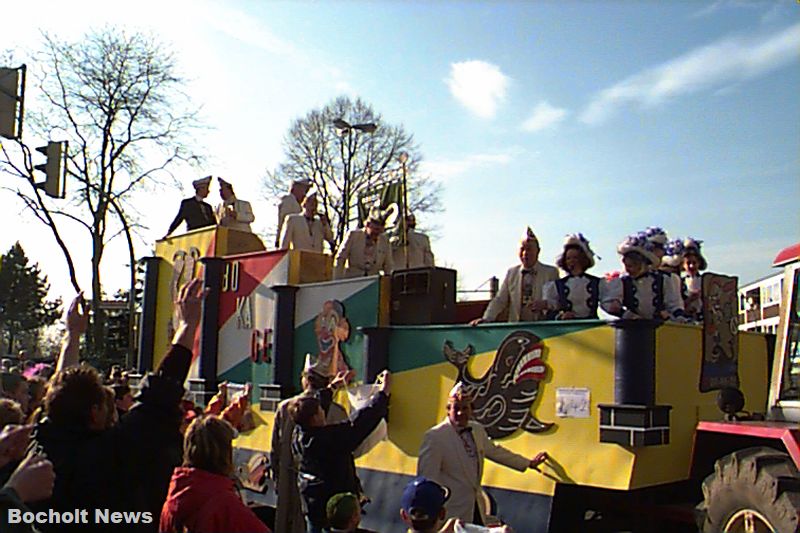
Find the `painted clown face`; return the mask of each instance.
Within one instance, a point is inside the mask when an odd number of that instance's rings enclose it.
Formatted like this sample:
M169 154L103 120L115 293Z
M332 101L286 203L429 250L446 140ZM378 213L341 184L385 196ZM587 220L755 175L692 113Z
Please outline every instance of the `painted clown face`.
M350 326L348 320L343 316L344 311L340 302L332 301L328 301L323 304L323 308L316 318L314 329L317 340L319 352L319 358L322 360L330 360L334 354L339 352L339 343L344 342L349 338L350 330Z

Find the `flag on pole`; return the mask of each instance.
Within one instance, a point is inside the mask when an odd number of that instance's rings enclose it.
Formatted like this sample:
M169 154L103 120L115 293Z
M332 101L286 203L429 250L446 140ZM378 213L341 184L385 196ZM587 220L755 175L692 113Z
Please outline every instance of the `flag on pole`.
M403 199L402 180L397 180L386 183L381 183L366 190L359 194L358 201L359 227L363 227L372 209L379 208L385 217L386 234L390 241L399 245L405 244L405 222L403 218Z

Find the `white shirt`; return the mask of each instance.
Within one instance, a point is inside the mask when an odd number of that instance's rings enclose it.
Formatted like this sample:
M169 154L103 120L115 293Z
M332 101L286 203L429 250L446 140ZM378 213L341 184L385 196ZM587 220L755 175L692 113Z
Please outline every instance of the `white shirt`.
M690 302L686 306L686 313L695 318L702 316L702 309L703 305L702 298L702 276L698 274L693 276L685 271L682 275L682 285L679 280L679 286L685 285L686 289L686 297L696 294L698 297Z
M394 269L394 265L390 246L386 234L380 234L375 242L370 241L364 229L356 229L348 231L336 254L334 262L334 279L350 278L378 274L382 272L386 275L390 275Z
M404 246L393 246L392 250L395 268L397 269L427 267L434 267L434 258L429 239L425 234L410 229L408 232L407 244ZM406 252L408 255L408 264L406 268Z
M216 215L218 223L223 226L240 231L252 232L250 224L255 219L250 202L242 200L238 200L234 195L216 207ZM236 217L232 219L224 217L225 212L228 207L232 207Z
M602 280L598 280L597 289L597 293L592 295L589 288L591 279L588 275L583 274L578 276L568 276L560 279L564 280L567 290L565 297L570 302L571 306L569 310L576 314L576 318L596 318L596 310L605 295L606 289L606 285ZM567 309L562 309L557 287L557 281L552 281L545 284L543 291L543 297L547 302L549 311L567 311ZM593 310L589 305L589 301L593 296L596 306Z
M507 312L507 322L514 322L544 319L544 312L530 311L525 304L531 301L541 300L544 283L558 279L558 272L555 267L537 262L532 269L532 273L528 275L529 282L526 282L522 265L517 265L509 269L495 297L489 302L482 319L489 322L496 321L502 313ZM530 294L524 294L526 287L530 287ZM526 316L529 312L533 314L533 318Z
M285 218L289 215L294 214L298 214L302 212L302 208L295 196L290 193L282 197L278 206L278 223L276 233L276 247L280 247L280 238Z
M319 218L315 217L310 220L306 218L304 214L293 214L286 217L280 237L280 249L294 249L311 251L319 253L323 253L323 242L326 240L330 241L333 237L331 229L328 225L323 225Z
M610 313L609 307L617 302L622 308L622 318L636 318L651 319L655 318L682 319L685 315L683 307L683 301L679 291L676 291L675 284L667 274L655 272L648 272L634 279L626 274L608 281L601 301L603 309ZM624 289L625 280L631 280L632 295L630 295L631 305L626 307ZM666 317L659 316L656 307L657 296L663 300L663 310L667 313ZM662 295L657 294L659 276L662 280Z

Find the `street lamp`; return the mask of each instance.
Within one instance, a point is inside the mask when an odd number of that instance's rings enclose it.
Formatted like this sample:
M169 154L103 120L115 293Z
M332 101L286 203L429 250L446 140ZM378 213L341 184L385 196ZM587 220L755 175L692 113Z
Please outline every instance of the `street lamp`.
M333 121L333 124L341 136L348 134L353 130L361 131L367 133L373 133L377 129L377 125L373 123L364 123L351 125L342 118L338 118Z
M343 211L339 221L339 236L343 235L349 224L351 175L352 171L351 162L358 143L355 138L355 132L374 133L378 126L374 123L363 123L351 125L341 117L333 120L333 124L340 139L340 151L343 163ZM347 139L347 158L344 152L345 138Z
M409 266L408 261L408 230L407 226L408 218L407 183L407 167L406 165L409 158L409 154L405 150L398 155L398 159L402 167L402 179L403 201L402 234L401 232L404 255L405 267L407 270Z

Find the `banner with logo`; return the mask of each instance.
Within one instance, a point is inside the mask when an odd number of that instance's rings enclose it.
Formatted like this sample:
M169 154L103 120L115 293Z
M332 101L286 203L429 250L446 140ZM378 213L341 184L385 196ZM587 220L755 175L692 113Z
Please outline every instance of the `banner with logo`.
M363 227L372 209L379 208L385 220L386 233L391 242L399 242L405 238L403 215L403 187L402 180L396 180L391 182L380 184L359 193L358 203L359 221L359 227Z
M730 387L739 387L738 366L738 319L737 294L738 278L712 273L703 273L702 278L703 312L704 321L703 328L703 359L699 391L704 392Z

